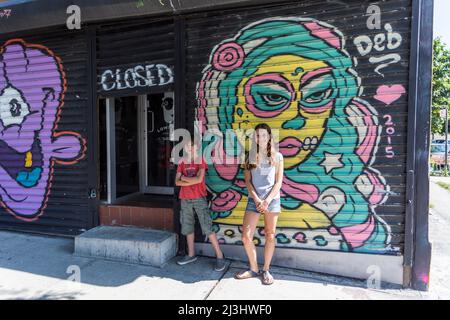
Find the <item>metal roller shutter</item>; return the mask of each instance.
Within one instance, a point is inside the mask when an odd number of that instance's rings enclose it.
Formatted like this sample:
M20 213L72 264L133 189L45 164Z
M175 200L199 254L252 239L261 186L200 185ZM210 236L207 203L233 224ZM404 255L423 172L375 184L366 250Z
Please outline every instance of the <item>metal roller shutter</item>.
M387 255L402 255L404 244L405 220L405 201L409 58L411 19L411 2L407 0L373 2L367 1L304 1L279 5L228 10L192 15L186 19L186 123L191 125L195 119L203 122L203 130L217 130L204 141L205 145L216 144L217 150L225 150L227 160L238 158L242 148L222 147L237 137L232 137L221 144L227 129L251 129L258 123L266 123L279 132L280 150L284 155L285 172L282 190L282 212L279 218L276 238L278 247ZM241 244L241 226L248 195L239 165L214 163L208 167L207 185L213 196L211 208L219 240L225 244ZM261 220L254 238L255 244L264 245L264 232ZM196 113L191 112L196 105Z
M88 67L88 55L87 34L83 31L71 31L61 28L54 28L50 31L40 30L17 36L1 37L0 46L0 228L4 229L29 231L43 233L73 235L93 226L93 212L89 197L87 146L89 121Z
M105 24L99 26L97 30L97 73L98 93L104 96L117 95L123 96L149 93L153 90L161 90L173 86L174 78L173 72L174 68L174 41L175 41L173 20L157 20L149 18L125 22Z

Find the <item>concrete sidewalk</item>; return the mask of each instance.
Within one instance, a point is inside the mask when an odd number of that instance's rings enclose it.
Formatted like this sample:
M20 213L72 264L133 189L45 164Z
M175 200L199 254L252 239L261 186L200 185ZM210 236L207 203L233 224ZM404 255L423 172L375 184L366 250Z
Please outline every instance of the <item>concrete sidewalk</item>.
M450 177L430 177L430 214L429 218L430 234L430 240L432 243L432 253L431 266L430 285L439 298L446 299L450 299L450 252L449 248L450 238L450 192L436 184L439 180L450 185Z
M427 293L403 289L398 286L383 284L381 289L368 289L365 281L324 275L315 273L276 267L272 269L276 282L271 287L263 286L258 279L238 281L233 278L234 273L246 267L242 262L230 262L224 272L213 272L214 260L202 257L193 264L182 267L175 264L176 258L172 260L162 268L158 268L73 256L73 239L39 236L8 232L0 232L0 299L204 299L247 299L251 300L270 299L437 299L450 299L450 252L447 247L450 242L450 192L438 186L435 181L443 181L450 182L450 178L437 178L432 176L430 190L432 209L430 215L430 237L433 247L431 278L431 289ZM70 280L78 277L81 283Z
M7 232L0 232L0 299L187 299L354 299L430 299L438 297L431 292L426 293L403 289L385 284L381 290L367 289L364 281L321 275L312 273L280 268L272 268L276 283L269 287L263 286L258 279L239 281L232 278L235 272L246 266L239 262L230 262L224 272L213 272L214 259L201 258L192 265L180 267L172 259L163 269L115 262L77 257L73 256L73 240L65 238L58 238ZM80 276L81 283L69 280Z

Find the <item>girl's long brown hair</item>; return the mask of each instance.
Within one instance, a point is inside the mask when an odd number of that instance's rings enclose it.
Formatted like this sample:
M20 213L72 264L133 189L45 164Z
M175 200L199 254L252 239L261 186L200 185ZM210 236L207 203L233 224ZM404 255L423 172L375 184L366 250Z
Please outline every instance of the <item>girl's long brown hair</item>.
M244 167L245 170L252 170L256 168L259 161L258 156L259 158L259 146L256 140L256 134L257 130L262 129L266 130L269 134L269 138L266 149L267 155L271 166L274 162L274 158L272 142L273 138L271 129L269 125L265 123L261 123L256 126L254 130L251 148L250 152L247 152L246 155Z

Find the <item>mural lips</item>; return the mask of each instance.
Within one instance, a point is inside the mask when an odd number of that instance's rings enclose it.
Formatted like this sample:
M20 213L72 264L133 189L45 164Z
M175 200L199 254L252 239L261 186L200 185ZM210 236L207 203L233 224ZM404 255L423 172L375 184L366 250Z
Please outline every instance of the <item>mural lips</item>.
M30 150L24 153L17 152L14 148L9 147L5 141L0 139L0 166L8 173L11 178L16 180L22 187L35 187L42 173L43 157L39 142L36 136Z
M303 144L301 141L294 137L290 137L282 140L279 144L279 150L283 155L287 157L291 157L295 156L302 150Z

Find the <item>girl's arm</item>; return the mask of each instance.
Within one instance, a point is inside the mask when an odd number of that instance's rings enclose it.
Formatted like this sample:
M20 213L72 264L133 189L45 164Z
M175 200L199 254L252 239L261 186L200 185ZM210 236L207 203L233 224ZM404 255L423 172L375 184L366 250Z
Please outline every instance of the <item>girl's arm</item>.
M267 202L267 206L269 205L275 196L276 195L280 192L282 186L284 171L284 163L282 159L277 163L276 168L275 183L270 192L263 203L266 204L265 202ZM263 208L267 210L267 207Z
M249 196L251 196L258 207L258 205L259 203L263 201L258 197L251 181L251 171L246 169L244 171L245 182L248 192Z

